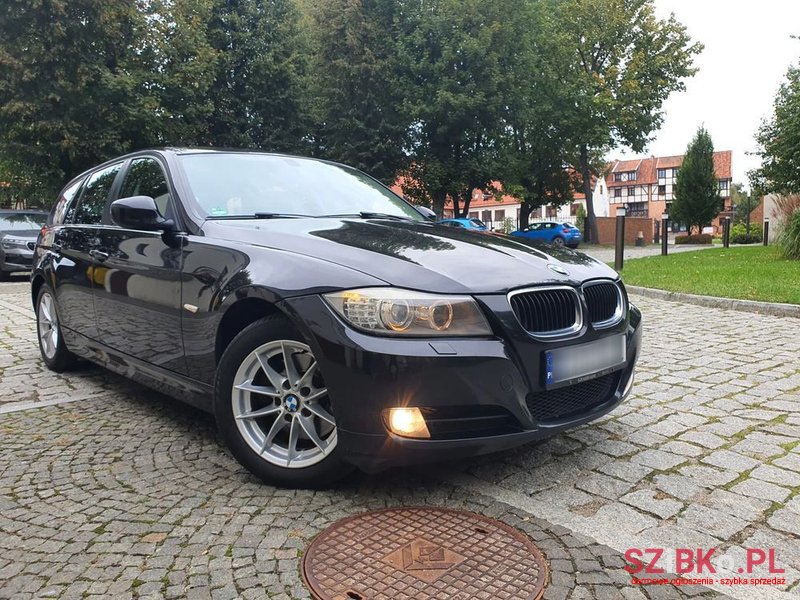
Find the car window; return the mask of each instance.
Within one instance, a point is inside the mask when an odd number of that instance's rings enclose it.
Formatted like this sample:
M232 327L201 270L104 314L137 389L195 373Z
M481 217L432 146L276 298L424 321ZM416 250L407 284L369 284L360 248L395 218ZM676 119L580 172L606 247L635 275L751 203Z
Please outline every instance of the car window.
M452 222L452 227L459 228L463 228L464 226L462 223L458 222Z
M46 223L46 213L24 212L12 212L4 213L0 212L0 231L38 230Z
M115 178L121 167L121 162L103 169L91 175L83 191L72 222L79 224L97 224L101 222L103 211Z
M425 219L414 206L404 201L390 190L367 175L349 167L304 158L261 154L216 152L178 155L190 189L199 208L210 218L248 217L263 212L302 215L313 217L348 215L357 215L362 212L379 213L421 221Z
M485 225L480 219L474 218L470 220L472 224L478 227L485 227Z
M52 217L49 223L51 225L59 225L70 221L74 215L76 204L76 200L79 190L85 179L80 179L66 187L61 193L52 212Z
M171 216L172 208L172 199L164 173L160 165L156 160L149 158L143 158L132 161L125 177L119 196L121 198L136 196L148 196L154 199L161 215L167 217Z

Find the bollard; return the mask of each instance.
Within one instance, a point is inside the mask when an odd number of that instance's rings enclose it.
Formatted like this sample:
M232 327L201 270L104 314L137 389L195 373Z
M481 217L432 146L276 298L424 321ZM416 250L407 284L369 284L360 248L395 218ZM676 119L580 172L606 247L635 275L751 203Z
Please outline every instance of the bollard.
M620 271L623 269L624 247L625 234L624 230L625 226L625 219L626 209L625 206L616 208L616 230L615 253L615 270Z
M725 216L723 223L723 247L728 249L730 244L730 237L731 221L730 217Z
M660 222L656 220L654 224L654 235L653 240L654 244L660 244L660 232L661 226L660 228L661 223Z
M669 216L667 212L662 213L661 222L662 235L661 242L662 244L661 249L661 256L668 256L668 232Z
M635 240L635 246L640 247L644 247L645 243L645 239L642 231L639 231Z
M765 219L764 221L763 230L763 244L764 246L768 246L769 231L769 219Z

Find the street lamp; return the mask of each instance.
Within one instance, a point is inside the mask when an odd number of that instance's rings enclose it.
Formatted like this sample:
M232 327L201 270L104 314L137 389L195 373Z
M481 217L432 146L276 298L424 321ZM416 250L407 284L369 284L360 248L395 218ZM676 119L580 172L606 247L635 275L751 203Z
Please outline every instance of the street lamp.
M668 236L667 231L669 220L669 215L667 211L664 211L661 216L662 241L661 254L663 256L667 256L668 252Z
M615 268L617 271L621 271L623 267L625 232L625 224L626 206L624 205L616 208L616 232L615 255Z

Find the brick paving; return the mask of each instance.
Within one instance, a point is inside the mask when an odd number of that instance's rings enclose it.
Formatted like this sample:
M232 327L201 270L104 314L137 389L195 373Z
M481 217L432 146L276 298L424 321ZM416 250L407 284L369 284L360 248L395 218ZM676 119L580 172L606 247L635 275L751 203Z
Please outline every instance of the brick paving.
M0 285L0 598L309 598L298 571L303 549L318 532L338 519L370 508L420 504L461 508L498 518L528 533L546 555L554 574L545 599L647 599L695 597L798 598L800 587L800 321L635 298L645 314L645 342L634 393L627 403L600 421L539 443L498 455L430 467L356 476L337 488L318 492L274 489L253 479L222 449L211 417L94 366L61 375L48 372L39 359L26 284ZM774 548L778 566L786 569L784 586L632 586L621 555L628 548L653 548L718 548L716 566L743 567L746 547Z

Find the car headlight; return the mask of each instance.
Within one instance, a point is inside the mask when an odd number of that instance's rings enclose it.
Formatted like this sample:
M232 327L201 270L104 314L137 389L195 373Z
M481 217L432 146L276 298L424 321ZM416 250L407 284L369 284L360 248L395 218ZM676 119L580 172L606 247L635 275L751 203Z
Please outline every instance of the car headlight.
M427 337L432 336L480 336L491 335L491 328L474 299L468 296L445 296L395 288L364 288L324 294L324 297L337 313L353 326L361 330L384 335Z
M27 241L29 240L8 237L4 237L1 242L3 248L8 250L12 249L27 248Z

